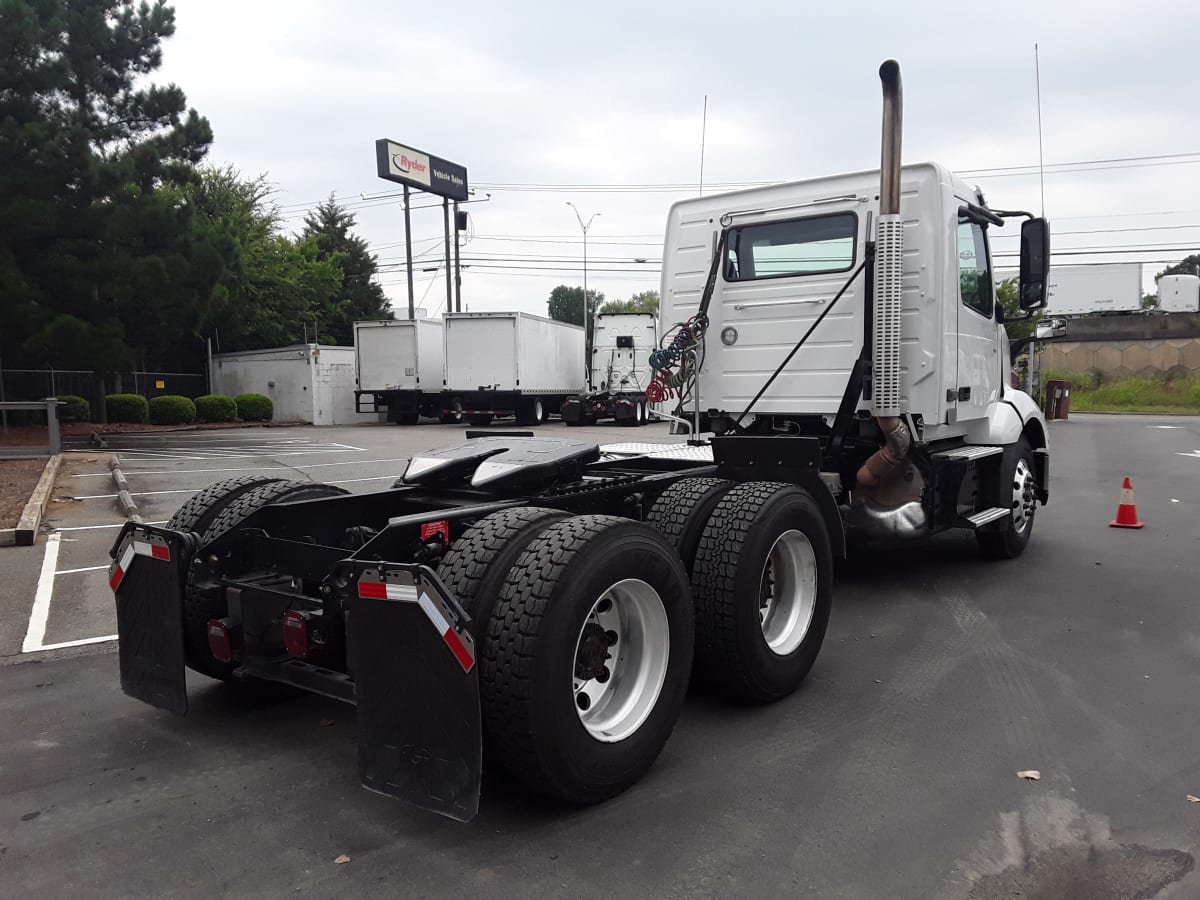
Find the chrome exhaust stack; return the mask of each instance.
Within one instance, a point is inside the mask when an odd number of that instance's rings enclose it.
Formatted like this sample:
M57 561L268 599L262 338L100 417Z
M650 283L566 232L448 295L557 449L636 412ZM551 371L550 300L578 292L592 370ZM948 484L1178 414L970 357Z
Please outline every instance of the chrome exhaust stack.
M892 537L917 537L928 531L928 518L919 500L923 481L917 469L905 463L913 439L901 415L901 327L904 227L900 214L901 150L903 94L899 63L887 59L879 69L883 95L880 187L880 204L875 236L876 246L873 306L872 365L873 377L872 412L887 443L869 458L856 473L858 496L852 513L869 531Z

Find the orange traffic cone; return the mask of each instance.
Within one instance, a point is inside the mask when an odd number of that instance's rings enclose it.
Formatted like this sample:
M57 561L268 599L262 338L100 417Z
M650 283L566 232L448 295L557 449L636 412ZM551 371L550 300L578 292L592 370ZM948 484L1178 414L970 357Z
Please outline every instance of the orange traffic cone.
M1144 528L1144 523L1138 521L1133 491L1130 478L1125 477L1116 519L1109 523L1111 527L1130 528Z

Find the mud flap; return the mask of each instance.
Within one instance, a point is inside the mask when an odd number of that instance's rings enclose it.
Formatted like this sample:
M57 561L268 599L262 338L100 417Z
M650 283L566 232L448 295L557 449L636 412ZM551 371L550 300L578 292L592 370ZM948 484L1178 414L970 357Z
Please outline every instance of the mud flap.
M346 597L348 654L358 710L358 756L361 780L367 789L404 800L460 821L470 821L478 812L481 772L481 730L479 688L474 643L469 630L469 617L430 568L413 564L349 563L344 575L350 585Z
M120 686L126 695L178 715L185 715L188 709L185 680L182 594L182 574L193 552L191 535L130 522L126 524L110 552L113 562L109 570L109 584L115 595L119 644Z

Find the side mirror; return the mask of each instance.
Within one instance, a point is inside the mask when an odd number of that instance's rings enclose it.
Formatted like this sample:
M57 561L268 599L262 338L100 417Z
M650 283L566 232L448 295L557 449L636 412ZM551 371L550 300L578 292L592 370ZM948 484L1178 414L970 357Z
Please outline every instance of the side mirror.
M1031 312L1045 307L1047 302L1047 281L1050 252L1050 234L1048 222L1043 218L1033 218L1023 221L1021 231L1020 252L1019 305L1022 310Z

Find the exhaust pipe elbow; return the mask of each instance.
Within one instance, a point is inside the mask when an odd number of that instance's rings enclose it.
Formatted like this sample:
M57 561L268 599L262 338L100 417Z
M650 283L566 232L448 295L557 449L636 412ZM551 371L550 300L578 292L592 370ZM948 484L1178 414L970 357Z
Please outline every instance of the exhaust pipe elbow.
M883 92L880 215L898 214L900 209L900 178L903 93L899 62L890 58L880 66L879 73Z
M901 418L878 418L878 422L885 435L886 445L871 456L856 473L856 481L860 488L870 490L879 486L883 479L903 462L911 446L911 434Z

